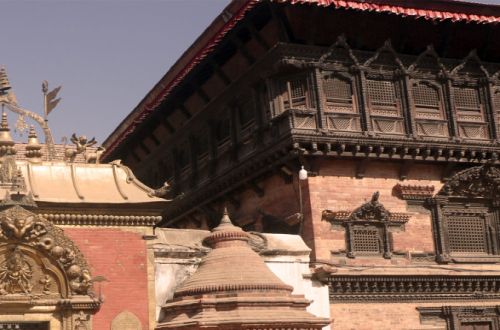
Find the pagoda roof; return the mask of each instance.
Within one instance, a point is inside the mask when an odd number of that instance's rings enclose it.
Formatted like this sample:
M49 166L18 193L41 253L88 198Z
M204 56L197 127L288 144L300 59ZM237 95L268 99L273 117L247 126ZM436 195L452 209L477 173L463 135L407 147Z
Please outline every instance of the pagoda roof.
M108 137L103 144L106 148L103 156L104 160L130 135L134 132L145 119L149 117L161 103L186 77L201 61L214 51L216 47L221 41L260 1L256 0L232 0L227 6L185 52L135 108ZM500 24L500 5L487 4L463 1L437 0L275 0L272 2L296 5L305 4L346 10L392 14L407 18L424 19L438 22L442 21L461 22L481 24Z

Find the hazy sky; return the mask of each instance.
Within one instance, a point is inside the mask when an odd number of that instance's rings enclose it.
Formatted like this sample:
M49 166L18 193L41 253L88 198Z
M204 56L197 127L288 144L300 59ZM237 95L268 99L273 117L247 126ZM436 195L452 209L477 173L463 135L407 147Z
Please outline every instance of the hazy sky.
M5 65L14 91L21 106L42 113L41 81L48 80L50 89L63 84L60 95L63 99L49 117L49 125L52 129L56 142L60 142L62 136L69 136L74 132L80 135L95 136L101 143L137 104L170 67L222 10L230 0L166 0L162 1L146 0L125 1L119 0L95 1L38 1L0 0L0 31L2 40L0 50L0 65ZM9 121L13 125L18 116L9 112Z
M20 105L42 113L41 81L47 79L51 88L63 85L60 95L63 100L50 116L49 122L57 143L64 136L69 136L74 132L80 135L95 136L101 143L138 103L195 39L223 9L229 0L46 0L31 1L17 0L0 0L0 31L2 38L0 50L0 65L5 65ZM500 0L482 0L477 2L500 4ZM14 123L18 116L10 115L10 122Z

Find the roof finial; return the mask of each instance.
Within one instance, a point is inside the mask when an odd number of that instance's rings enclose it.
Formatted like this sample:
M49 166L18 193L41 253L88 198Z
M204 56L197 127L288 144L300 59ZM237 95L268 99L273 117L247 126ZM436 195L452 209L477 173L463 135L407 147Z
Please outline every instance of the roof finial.
M243 241L247 242L249 238L248 234L244 232L241 228L234 225L231 220L226 206L224 206L223 213L221 220L219 225L213 229L211 235L205 238L206 243L211 246L217 247L218 242L227 241Z
M0 124L0 157L2 157L6 155L11 155L15 154L14 144L15 144L11 136L10 131L10 130L7 119L7 115L4 110L3 112L2 110L2 118Z
M42 147L39 142L36 131L33 125L30 125L30 128L28 138L28 142L26 146L26 157L30 159L30 161L37 161L41 160L42 154L41 149Z
M10 131L8 124L6 111L2 110L2 116L1 120L0 127L2 131Z
M229 216L229 213L226 205L224 205L223 211L223 215L220 222L219 226L224 225L233 225Z
M5 67L4 66L0 67L0 93L3 93L7 91L12 88L11 87L10 82L9 82Z

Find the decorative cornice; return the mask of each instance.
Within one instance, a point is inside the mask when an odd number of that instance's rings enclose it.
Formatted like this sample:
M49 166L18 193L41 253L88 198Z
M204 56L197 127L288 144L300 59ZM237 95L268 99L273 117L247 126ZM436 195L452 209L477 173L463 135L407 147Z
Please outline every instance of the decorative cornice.
M146 226L148 227L156 225L162 220L161 216L118 215L102 214L80 214L58 213L45 213L40 215L42 216L54 224L59 225L71 225L82 226L86 225L95 226L138 226L142 227Z
M405 275L365 275L361 276L345 275L330 275L326 281L329 287L330 302L335 303L356 302L354 303L377 302L422 301L437 300L441 301L458 300L479 300L500 299L500 278L496 276L457 276L415 275L411 276Z

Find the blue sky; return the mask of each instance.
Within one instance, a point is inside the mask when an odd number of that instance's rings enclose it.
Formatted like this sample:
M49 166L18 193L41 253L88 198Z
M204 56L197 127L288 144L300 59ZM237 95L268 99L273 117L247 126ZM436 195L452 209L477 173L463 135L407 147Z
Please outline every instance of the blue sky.
M42 113L41 81L47 79L51 89L59 85L63 85L60 95L63 99L49 117L49 123L56 141L75 132L79 135L95 136L99 142L103 141L120 122L139 102L169 68L223 9L229 0L179 0L157 1L151 0L121 1L117 0L97 1L12 1L0 0L0 29L2 37L0 56L0 65L5 65L12 87L21 106ZM9 121L13 124L17 117L9 112ZM16 140L21 141L27 138L25 134Z
M60 95L63 99L50 116L49 122L57 143L64 136L69 136L74 132L80 135L95 136L99 142L103 141L222 10L230 0L41 0L35 1L13 0L0 0L0 29L2 37L2 45L0 55L0 65L5 65L20 106L42 113L41 81L47 79L51 88L63 85ZM500 4L500 0L481 0L477 2ZM16 118L13 114L9 116L12 124Z

